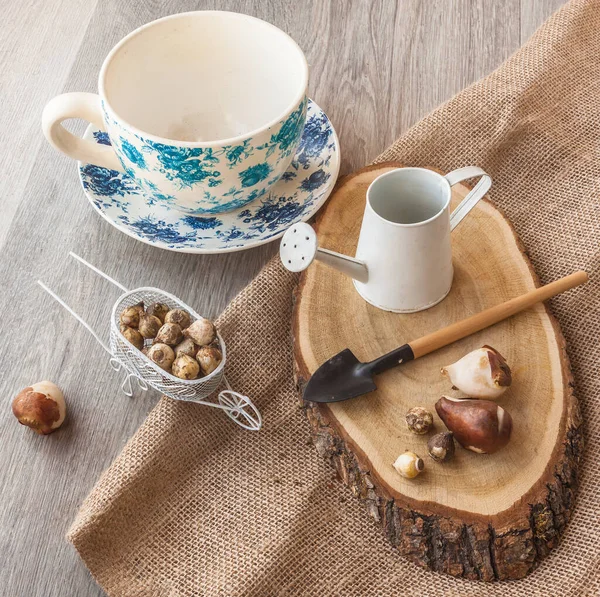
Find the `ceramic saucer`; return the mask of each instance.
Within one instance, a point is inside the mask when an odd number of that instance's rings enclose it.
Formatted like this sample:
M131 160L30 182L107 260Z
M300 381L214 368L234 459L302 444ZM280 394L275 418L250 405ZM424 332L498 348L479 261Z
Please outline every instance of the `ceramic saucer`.
M331 122L317 104L309 100L306 123L298 149L289 168L271 190L269 194L230 212L204 217L194 217L161 207L160 203L143 196L143 192L127 174L79 162L80 179L86 195L100 215L125 234L148 244L173 251L207 254L245 250L271 241L281 236L294 223L307 220L315 214L329 196L336 182L340 164L339 142ZM108 134L90 125L83 136L102 144L110 145Z

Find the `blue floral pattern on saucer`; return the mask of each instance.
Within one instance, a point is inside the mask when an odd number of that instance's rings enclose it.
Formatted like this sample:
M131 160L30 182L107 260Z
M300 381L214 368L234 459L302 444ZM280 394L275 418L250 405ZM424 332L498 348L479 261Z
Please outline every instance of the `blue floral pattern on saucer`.
M279 237L294 223L307 220L315 214L330 194L336 181L340 164L339 145L334 129L324 112L309 99L305 124L300 142L290 166L279 180L268 181L269 187L256 194L252 202L230 212L201 217L189 216L170 207L174 197L152 193L150 202L147 189L141 189L129 175L90 164L79 163L80 178L86 195L99 213L115 227L136 239L161 248L182 252L197 253L217 253L243 250L269 242ZM267 162L250 167L240 173L240 187L247 187L270 177L271 170ZM239 163L251 149L243 145L232 147L226 158L233 165ZM106 132L95 130L90 126L83 137L105 145L111 144ZM291 142L286 131L282 131L268 143L285 149ZM143 160L144 156L132 147L122 149L130 152L131 161ZM166 171L179 156L165 154L163 163ZM217 174L210 171L210 156L205 156L203 166L207 172L207 178ZM241 190L233 188L223 194L233 202ZM206 190L208 202L213 199Z

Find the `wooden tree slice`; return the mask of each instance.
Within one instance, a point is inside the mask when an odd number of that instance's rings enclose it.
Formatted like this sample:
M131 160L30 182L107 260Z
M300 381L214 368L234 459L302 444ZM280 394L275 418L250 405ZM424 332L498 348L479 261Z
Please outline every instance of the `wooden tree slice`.
M341 479L365 502L371 515L382 524L385 534L404 556L420 565L456 576L485 580L523 578L555 547L573 508L578 463L582 447L580 418L564 341L557 322L542 303L510 319L438 351L378 376L376 392L349 401L330 405L307 404L306 409L316 449L334 465ZM536 275L512 226L490 202L483 200L453 233L454 283L448 298L429 310L414 314L395 314L382 311L366 303L355 290L349 278L316 262L303 273L296 294L294 325L296 373L300 389L322 362L347 347L361 360L368 361L400 345L539 286ZM447 463L436 463L427 455L427 437L409 433L404 419L408 409L419 404L433 412L436 432L445 429L433 406L442 394L460 396L440 373L440 367L487 343L501 352L512 367L514 384L498 402L513 416L514 428L510 445L492 455L479 455L457 446L455 459ZM385 164L364 169L341 181L316 223L320 246L354 256L368 186L378 175L400 164ZM409 448L423 458L427 469L413 481L402 478L391 466L397 456ZM470 190L463 185L453 187L453 206Z

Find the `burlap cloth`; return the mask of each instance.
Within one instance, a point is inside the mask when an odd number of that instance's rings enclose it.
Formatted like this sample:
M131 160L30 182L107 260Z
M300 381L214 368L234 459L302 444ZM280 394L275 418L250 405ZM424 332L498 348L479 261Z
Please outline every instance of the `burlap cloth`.
M508 214L524 242L543 283L582 267L589 271L593 280L585 289L553 300L552 306L566 335L587 430L587 444L576 511L560 545L528 579L488 584L464 581L422 570L400 558L348 489L333 479L333 473L309 443L308 425L297 403L292 377L290 318L294 276L282 270L275 258L230 305L218 321L229 348L228 374L234 387L252 396L264 415L264 428L259 434L241 430L215 409L162 399L85 501L68 535L99 584L112 596L258 595L364 596L497 595L600 595L599 555L600 433L600 296L598 258L600 228L600 1L570 2L543 25L533 38L497 71L467 89L424 119L378 158L413 165L434 165L445 170L473 164L483 167L493 178L492 200Z

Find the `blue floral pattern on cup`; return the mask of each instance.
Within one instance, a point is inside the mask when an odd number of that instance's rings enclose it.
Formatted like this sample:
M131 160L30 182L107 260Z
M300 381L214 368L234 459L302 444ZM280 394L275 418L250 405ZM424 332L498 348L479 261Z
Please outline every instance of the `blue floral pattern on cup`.
M271 135L270 141L256 148L260 150L266 150L266 157L270 157L278 148L281 153L279 159L289 156L296 148L302 133L305 122L305 100L282 124L277 134Z
M146 169L146 165L143 154L133 145L126 140L121 138L121 150L126 157L129 162L130 162L142 170Z
M249 167L245 170L239 173L242 188L243 187L248 187L253 186L266 179L273 170L270 164L266 162L264 162Z
M308 101L306 96L288 116L268 129L237 144L229 145L195 146L191 144L172 144L155 141L122 126L103 105L105 123L108 132L96 137L97 142L105 144L110 141L126 172L144 191L149 200L161 200L158 196L169 198L171 207L191 215L201 215L221 213L241 207L261 196L285 174L300 143L305 124ZM151 191L148 183L154 184L155 190Z
M245 140L242 144L230 146L225 150L225 156L228 163L228 167L231 169L240 164L247 158L253 155L254 149L251 145L249 140Z
M137 239L159 247L184 252L211 253L240 250L278 238L292 223L310 218L326 200L336 180L340 161L337 139L331 123L317 105L309 100L306 115L306 122L295 154L287 170L277 179L263 165L265 161L252 164L237 173L237 184L217 194L210 188L203 190L203 199L206 205L233 205L231 212L200 217L183 214L174 208L175 196L163 193L151 179L145 176L134 181L129 175L88 164L80 164L80 175L86 194L98 211L115 226ZM219 168L226 171L230 161L244 163L251 146L237 146L229 156L223 153ZM98 143L110 145L109 136L100 131L92 131L90 126L85 138L92 138ZM208 164L211 160L210 154L195 153L189 156L191 161ZM165 152L163 167L167 169L168 160L181 160L181 155ZM257 183L265 183L267 187L257 187ZM142 151L145 162L148 154Z

